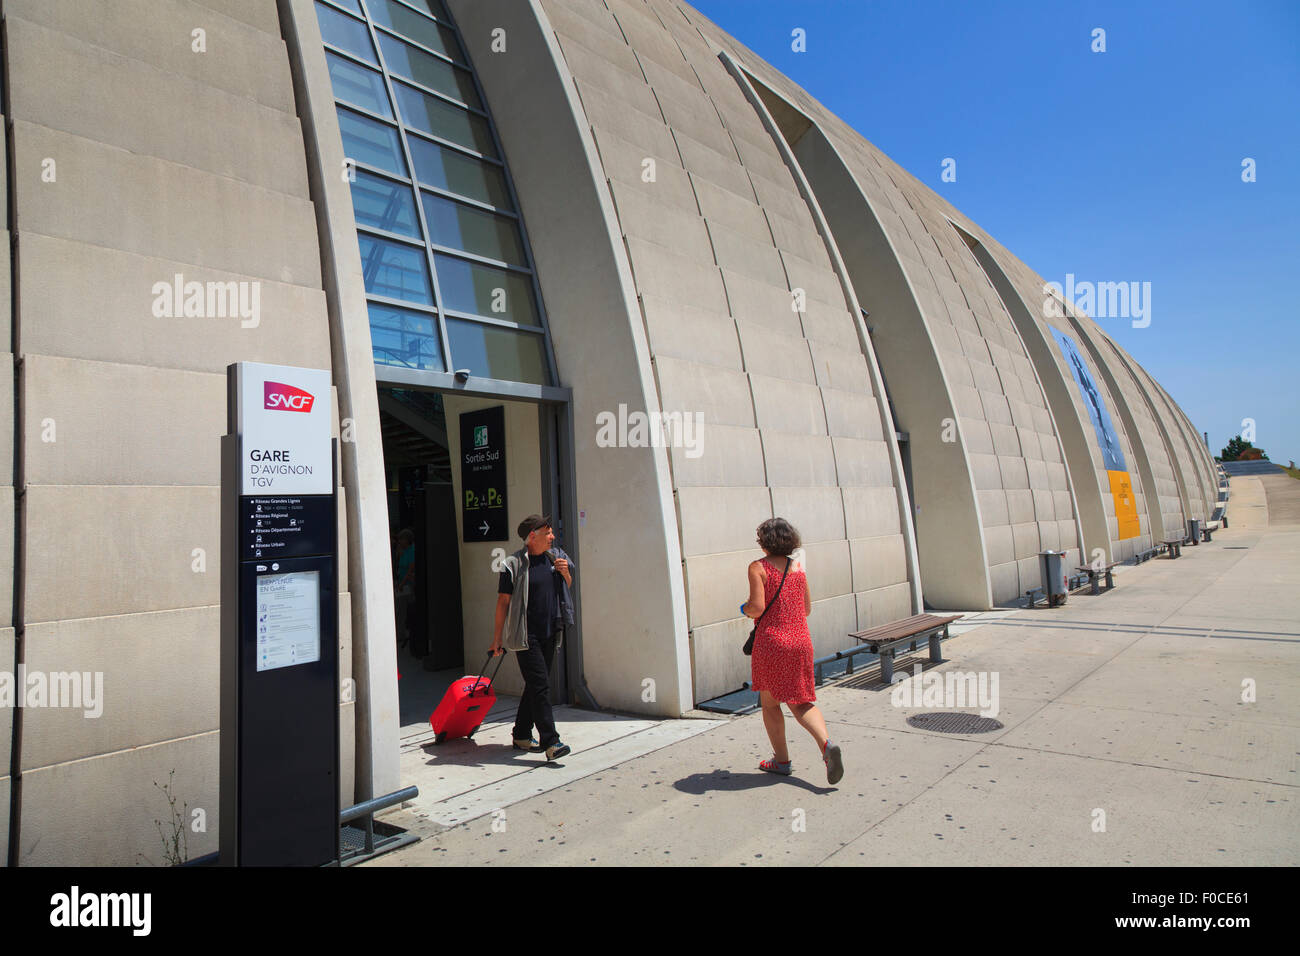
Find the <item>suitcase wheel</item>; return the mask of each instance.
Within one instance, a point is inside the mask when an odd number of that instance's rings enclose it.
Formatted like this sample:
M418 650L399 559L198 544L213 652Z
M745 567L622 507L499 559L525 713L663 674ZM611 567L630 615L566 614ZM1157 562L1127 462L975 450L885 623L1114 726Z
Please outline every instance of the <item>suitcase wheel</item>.
M442 744L446 737L446 731L436 733L434 742L436 746L437 745Z

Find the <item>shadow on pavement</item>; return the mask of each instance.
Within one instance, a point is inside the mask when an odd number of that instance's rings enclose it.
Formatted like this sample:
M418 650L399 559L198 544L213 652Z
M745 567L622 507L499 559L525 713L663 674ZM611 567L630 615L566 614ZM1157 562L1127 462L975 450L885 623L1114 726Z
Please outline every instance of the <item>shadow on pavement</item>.
M801 779L797 775L785 776L763 772L737 773L720 770L697 773L681 778L673 784L674 788L682 792L694 795L701 795L711 791L732 792L782 784L795 785L812 793L819 794L827 794L836 791L836 787L818 786Z
M436 766L443 761L458 767L497 765L509 765L514 766L531 763L547 763L544 754L519 751L508 745L494 744L479 744L471 739L463 738L437 745L431 740L420 745L420 749L429 757L427 765Z

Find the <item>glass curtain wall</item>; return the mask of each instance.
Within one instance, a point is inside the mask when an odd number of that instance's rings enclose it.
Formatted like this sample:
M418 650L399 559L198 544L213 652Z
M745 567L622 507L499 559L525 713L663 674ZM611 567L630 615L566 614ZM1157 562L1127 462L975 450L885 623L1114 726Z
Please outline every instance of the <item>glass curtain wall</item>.
M474 376L544 385L553 384L547 353L544 322L530 256L493 128L455 27L441 0L315 0L350 177L375 357L377 365L443 372L467 369Z

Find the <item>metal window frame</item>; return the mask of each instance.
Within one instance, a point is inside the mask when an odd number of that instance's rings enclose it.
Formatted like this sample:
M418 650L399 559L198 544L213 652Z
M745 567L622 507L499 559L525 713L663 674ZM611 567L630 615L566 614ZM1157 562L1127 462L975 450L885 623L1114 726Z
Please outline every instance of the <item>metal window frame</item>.
M385 95L382 89L383 79L383 73L375 65L367 63L352 56L344 55L328 45L323 45L326 55L327 73L331 65L331 58L373 74L380 80L381 90L375 92L381 95ZM353 107L364 113L373 113L369 108L340 97L338 90L333 85L334 78L332 72L328 75L331 82L331 89L335 102L349 107ZM381 117L392 121L395 117ZM392 107L391 101L388 105ZM382 114L372 114L378 116Z
M364 30L366 26L365 21L354 12L340 7L328 0L314 0L315 6L324 8L338 14L354 22ZM346 55L368 66L374 66L375 64L328 41L322 33L322 46L329 51ZM317 22L319 27L319 15L317 15Z
M383 37L408 46L417 51L425 54L449 67L453 70L464 74L473 86L473 71L464 65L450 60L444 55L411 38L405 37L385 28L379 27L378 33ZM422 82L398 73L400 78L428 90L472 111L487 114L483 106L477 106L467 101L459 100L451 94L426 85Z
M340 110L354 113L361 117L389 127L397 135L399 142L399 152L401 148L401 127L393 122L334 99L333 103L337 114ZM379 171L391 176L402 176L402 174L383 169L365 161L361 161L348 155L345 147L345 159L359 168L363 167L373 171ZM405 159L404 154L398 153ZM342 136L342 129L339 130Z
M409 308L435 317L444 367L451 368L457 364L452 353L446 319L451 318L542 336L545 378L551 383L559 380L547 317L532 253L513 180L504 161L504 154L496 128L486 108L488 102L467 55L459 29L450 20L445 22L401 2L405 7L452 32L465 59L463 64L375 22L368 4L374 0L358 0L393 114L392 119L335 99L336 109L345 109L396 131L407 176L353 162L357 168L390 181L399 182L413 190L420 239L357 224L358 233L406 246L423 245L433 299L431 307L366 292L368 300L395 308ZM446 308L437 269L436 254L498 270L527 281L532 291L537 326ZM434 243L421 191L514 221L519 234L523 262L520 266L467 251ZM507 210L419 181L411 147L411 136L498 168L513 210ZM398 82L483 120L496 156L490 156L406 124L397 97ZM467 71L476 96L485 107L482 111L395 74L389 68L379 41L381 32L436 57L456 68ZM376 361L376 376L383 380L382 369L413 370ZM338 53L369 70L376 66L342 51ZM323 0L317 0L355 19L356 14ZM424 388L443 388L428 382Z
M452 110L459 110L472 119L478 119L482 124L486 133L500 157L499 145L492 133L492 125L487 115L472 110L447 98L432 94L403 78L389 76L395 91L399 85ZM432 127L428 130L423 129L404 118L404 114L399 109L397 113L402 125L429 138L440 138ZM465 152L487 159L497 158L477 150L474 147L448 140ZM394 100L394 108L399 104ZM385 67L385 74L389 72Z
M448 21L442 20L412 6L402 0L391 0L397 5L411 11L420 17L452 33L461 54L465 56L465 48L458 29ZM372 17L365 0L360 0L362 8L368 22L390 34L406 39L403 34L399 33L396 29L380 23ZM449 62L456 63L455 58L445 53L429 50L434 52ZM467 55L463 65L468 66ZM385 0L376 0L377 3Z

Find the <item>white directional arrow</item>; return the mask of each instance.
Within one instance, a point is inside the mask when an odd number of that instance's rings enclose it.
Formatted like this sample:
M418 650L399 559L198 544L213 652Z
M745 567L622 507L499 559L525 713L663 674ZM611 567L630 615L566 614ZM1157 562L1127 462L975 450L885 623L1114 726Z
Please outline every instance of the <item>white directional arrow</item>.
M485 536L490 531L490 527L486 519L480 527L481 530Z

